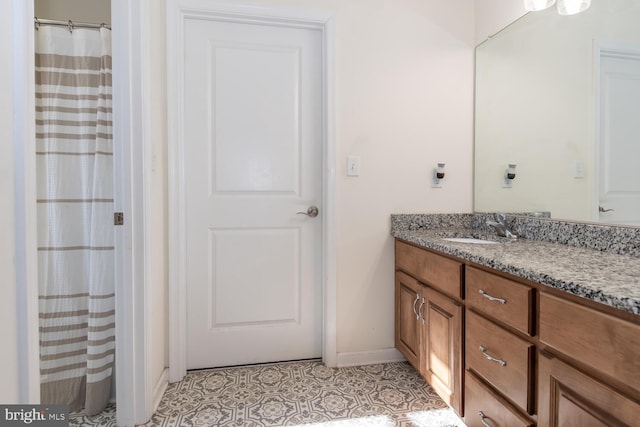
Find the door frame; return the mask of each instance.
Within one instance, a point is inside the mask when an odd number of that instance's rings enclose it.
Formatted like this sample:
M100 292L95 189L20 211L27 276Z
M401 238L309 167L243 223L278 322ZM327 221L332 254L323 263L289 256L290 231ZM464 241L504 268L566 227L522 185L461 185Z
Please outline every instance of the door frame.
M152 4L152 0L133 2L126 0L111 0L112 14L114 141L124 147L121 158L113 157L117 181L114 208L125 212L125 226L116 228L116 397L118 425L129 426L146 422L152 415L152 385L147 361L149 348L147 328L151 324L146 306L147 284L145 278L145 267L148 263L145 249L144 210L144 152L149 142L148 129L151 125L148 120L149 93L143 74L146 66L144 53L149 40L148 22L144 18ZM40 403L38 308L35 126L34 29L34 1L11 0L13 29L12 33L14 86L13 99L14 121L15 245L18 335L17 349L19 357L18 376L19 402L23 404Z
M34 13L34 1L12 0L12 15L13 75L14 84L13 103L13 118L14 132L13 141L14 157L15 205L14 209L15 221L15 252L18 340L17 344L18 360L18 398L20 403L40 403L40 385L38 284L36 179L35 108L35 39L33 27Z
M234 1L188 0L167 0L167 82L168 122L168 176L169 276L169 382L181 381L187 371L187 344L186 339L187 317L186 290L186 234L184 153L179 139L183 129L181 104L184 98L183 75L180 66L183 62L184 20L196 18L236 23L249 23L313 29L321 32L323 51L322 89L323 93L322 120L323 183L322 198L323 215L322 234L322 295L323 311L322 352L324 364L331 367L336 366L337 350L336 346L337 328L336 273L337 269L335 225L336 165L334 95L334 25L332 15L326 12L274 7Z
M640 61L640 45L620 42L613 42L601 40L594 40L593 49L593 58L594 76L593 80L594 88L594 128L593 161L592 185L594 198L591 204L591 214L593 222L600 222L600 217L599 208L601 201L600 181L601 177L600 171L602 143L601 126L601 114L602 110L601 99L601 62L603 57L622 58L628 58Z

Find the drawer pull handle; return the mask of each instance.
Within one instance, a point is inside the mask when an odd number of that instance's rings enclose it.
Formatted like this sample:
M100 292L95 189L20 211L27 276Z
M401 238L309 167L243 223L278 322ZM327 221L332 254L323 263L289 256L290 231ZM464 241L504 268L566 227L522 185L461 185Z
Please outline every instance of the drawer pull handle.
M481 422L484 427L494 427L486 421L490 419L490 418L485 415L481 410L480 412L479 410L478 415L481 419Z
M491 301L499 302L501 304L506 304L506 299L494 297L485 292L483 289L480 289L479 292L483 297Z
M490 355L486 352L487 348L481 345L480 344L479 349L480 351L486 359L497 363L501 366L505 367L507 365L506 361L496 358Z
M425 322L425 319L423 315L423 311L424 307L426 301L424 297L423 298L418 310L420 318L422 319L422 323L424 326Z
M416 317L416 320L419 320L419 315L416 309L416 305L419 300L419 295L420 294L416 293L416 298L413 303L413 311Z

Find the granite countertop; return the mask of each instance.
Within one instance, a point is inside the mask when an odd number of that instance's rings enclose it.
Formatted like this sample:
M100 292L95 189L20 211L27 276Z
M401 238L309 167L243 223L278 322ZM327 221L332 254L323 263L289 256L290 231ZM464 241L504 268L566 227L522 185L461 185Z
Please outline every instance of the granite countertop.
M538 240L520 238L513 242L489 232L466 227L462 228L444 227L411 229L407 227L392 227L391 234L395 237L409 242L526 279L635 314L640 316L640 257L606 252L564 244ZM499 244L482 244L460 243L442 240L446 237L473 237L499 241Z

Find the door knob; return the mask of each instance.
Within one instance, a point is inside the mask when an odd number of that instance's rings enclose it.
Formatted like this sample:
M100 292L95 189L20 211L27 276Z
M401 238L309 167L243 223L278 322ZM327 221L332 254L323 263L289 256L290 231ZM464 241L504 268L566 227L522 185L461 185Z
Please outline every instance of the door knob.
M317 207L316 206L312 206L308 208L306 212L298 212L295 214L300 214L310 216L308 217L314 218L318 215L319 211Z
M601 206L599 206L599 212L602 213L613 211L615 210L613 209L606 209Z

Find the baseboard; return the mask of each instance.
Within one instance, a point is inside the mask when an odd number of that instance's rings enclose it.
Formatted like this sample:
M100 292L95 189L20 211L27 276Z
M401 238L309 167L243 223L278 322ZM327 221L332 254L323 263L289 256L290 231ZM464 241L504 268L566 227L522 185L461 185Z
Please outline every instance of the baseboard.
M161 374L157 382L154 387L153 394L153 404L152 409L153 407L152 413L155 413L165 392L168 385L168 368L165 368Z
M337 354L337 367L359 366L364 365L385 363L406 361L405 357L395 348L387 348L385 349L357 352L346 352Z

